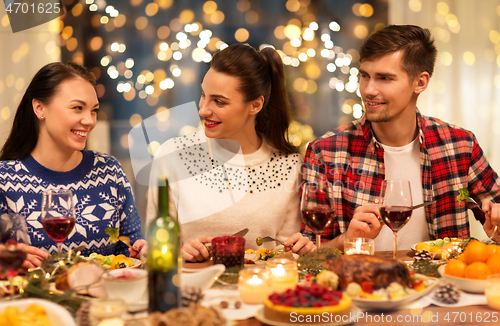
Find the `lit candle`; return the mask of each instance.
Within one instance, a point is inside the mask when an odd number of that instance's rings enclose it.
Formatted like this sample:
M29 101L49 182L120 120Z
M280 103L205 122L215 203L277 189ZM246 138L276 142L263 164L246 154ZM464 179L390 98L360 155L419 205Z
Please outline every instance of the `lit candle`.
M485 289L485 293L487 300L488 306L493 309L500 310L500 274L495 274L487 277L487 281Z
M288 289L294 289L298 282L298 271L297 262L287 259L278 259L274 258L270 259L266 262L266 267L269 269L273 283L272 288L274 292L280 293L285 291Z
M91 300L91 304L89 312L92 317L97 320L107 319L119 317L124 314L126 310L124 301L120 299L110 299L105 298L101 299L95 299Z
M261 267L247 267L239 272L238 288L240 296L243 302L247 304L262 304L267 297L272 291L272 282L271 277L269 273L265 268Z
M374 253L374 241L373 239L361 238L347 238L349 239L345 239L344 246L344 250L346 255L359 254L373 255Z

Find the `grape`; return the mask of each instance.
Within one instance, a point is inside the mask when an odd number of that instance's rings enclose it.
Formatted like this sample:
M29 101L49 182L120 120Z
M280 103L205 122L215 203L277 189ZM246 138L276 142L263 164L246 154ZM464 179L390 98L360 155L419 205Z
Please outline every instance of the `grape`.
M256 240L256 244L259 246L261 246L263 242L263 239L261 237L257 237Z

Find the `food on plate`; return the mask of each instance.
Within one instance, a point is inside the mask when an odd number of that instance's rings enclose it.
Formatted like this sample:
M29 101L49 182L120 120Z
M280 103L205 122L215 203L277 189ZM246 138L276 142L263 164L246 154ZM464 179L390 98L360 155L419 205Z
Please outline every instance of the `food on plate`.
M31 304L22 311L20 311L17 307L13 306L9 306L2 312L0 312L0 326L31 326L35 325L44 326L50 326L52 325L48 317L46 316L46 312L44 307L38 304Z
M126 256L122 254L116 256L114 255L105 256L95 253L89 254L89 259L99 263L106 269L112 270L115 269L126 268L133 267L134 263L133 259Z
M381 300L379 301L388 300L397 300L411 294L425 290L431 283L430 279L422 275L413 273L411 276L411 280L408 286L404 286L396 282L391 282L387 287L374 290L374 284L370 281L365 281L360 284L353 282L348 285L345 292L353 299L358 299Z
M259 260L262 261L266 261L269 259L279 255L279 252L272 250L272 251L266 248L261 248L256 251L252 249L248 249L244 252L247 254L254 254L256 255L253 260L255 261Z
M323 270L315 276L313 275L307 275L310 277L306 277L306 282L309 283L316 283L320 285L325 286L332 289L337 289L338 287L338 275L331 271L327 270Z
M469 197L469 192L467 188L461 188L460 190L459 188L459 193L457 197L457 199L460 205L463 201L466 201Z
M326 314L330 320L335 320L335 315L347 315L351 308L351 300L349 296L339 291L328 289L327 287L314 283L309 286L305 286L297 285L295 289L289 289L281 294L275 293L271 294L264 302L264 318L278 322L289 323L295 317L297 321L306 324L322 322L318 318Z
M103 281L101 277L104 272L104 268L96 264L89 262L79 262L71 267L57 278L55 284L57 289L61 291L65 291L70 288L75 290L79 294L87 294L94 297L104 297L106 294Z
M400 284L404 287L408 287L410 283L410 272L405 264L393 259L385 259L373 256L365 255L356 255L341 256L337 258L327 257L327 264L328 270L335 272L339 278L339 286L341 290L345 290L350 283L355 282L361 285L364 282L373 282L373 289L387 288L391 283L395 282Z

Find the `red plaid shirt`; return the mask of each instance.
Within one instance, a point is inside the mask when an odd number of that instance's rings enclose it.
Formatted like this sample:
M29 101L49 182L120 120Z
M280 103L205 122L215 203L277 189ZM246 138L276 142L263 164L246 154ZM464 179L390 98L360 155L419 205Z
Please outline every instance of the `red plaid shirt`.
M424 201L438 200L435 204L427 206L425 210L430 239L449 237L463 238L470 235L466 204L459 204L456 198L460 188L468 188L470 195L479 202L486 198L500 203L500 185L498 176L488 163L473 133L443 122L439 119L423 116L417 109L417 116L419 131L421 175ZM385 177L384 149L374 136L370 123L363 118L329 132L309 144L306 155L303 170L304 182L316 182L320 176L326 174L329 182L333 183L337 218L322 234L322 240L329 240L333 239L346 231L356 208L368 202L374 203L378 201L381 184ZM314 233L303 223L301 232L314 240ZM485 219L484 214L477 209L473 209L476 218L483 224Z

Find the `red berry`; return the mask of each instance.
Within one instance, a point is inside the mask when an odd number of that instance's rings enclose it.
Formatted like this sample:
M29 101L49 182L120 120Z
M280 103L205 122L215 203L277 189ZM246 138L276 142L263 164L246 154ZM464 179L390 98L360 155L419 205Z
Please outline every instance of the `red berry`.
M322 307L325 305L321 302L317 301L313 303L312 307Z

